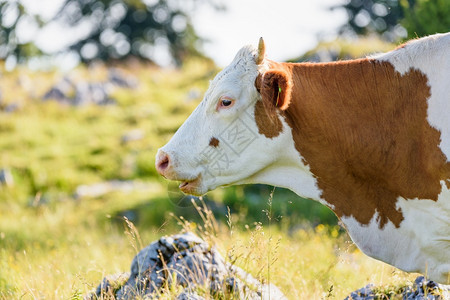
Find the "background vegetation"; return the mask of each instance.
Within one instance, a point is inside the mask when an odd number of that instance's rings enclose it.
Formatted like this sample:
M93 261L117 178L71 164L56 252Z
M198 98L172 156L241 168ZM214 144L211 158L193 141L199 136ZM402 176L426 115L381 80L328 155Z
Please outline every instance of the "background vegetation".
M139 1L75 1L67 0L59 17L72 24L101 10L102 21L112 26L95 28L88 37L69 46L67 51L76 51L83 61L89 62L64 75L57 71L44 72L32 71L20 65L10 71L1 63L0 100L0 299L37 298L60 299L79 299L98 284L105 275L127 271L133 257L139 249L162 235L178 232L181 228L178 217L182 216L195 230L201 230L202 222L189 199L179 192L176 185L168 182L155 173L154 164L155 151L166 142L199 102L211 79L218 70L211 61L198 54L198 38L189 24L189 14L169 6L168 2L161 1L172 21L155 22L157 4L143 4ZM232 253L240 266L262 280L269 280L280 287L291 299L341 299L350 292L371 282L378 285L408 283L415 277L369 258L356 249L332 212L318 203L300 198L289 191L276 188L270 206L268 200L273 187L255 185L218 189L203 199L219 220L216 242L224 255ZM386 22L386 29L402 33L397 38L407 37L399 26L410 36L449 30L445 1L351 1L345 5L351 12L348 28L369 26L366 30L355 30L354 34L382 33L366 24L380 24L379 17ZM19 1L0 1L2 16L0 31L0 57L7 60L12 57L20 62L44 54L31 42L18 39L16 30L22 19L31 16ZM294 60L329 60L356 57L375 51L386 51L396 46L373 36L358 43L348 40L348 30L342 30L343 39L320 43L317 48ZM138 51L143 44L154 45L162 37L169 46L170 52L179 67L171 70L158 68ZM122 5L126 8L124 16L115 23L104 21L112 5ZM103 43L105 31L122 37L128 45L123 53L117 49L120 39L109 45ZM366 22L352 24L353 17L370 8L374 12ZM5 21L6 12L16 7L18 12L12 21ZM125 220L134 223L140 235L142 246ZM69 8L77 10L79 18L66 19L70 14L63 12ZM46 23L35 16L37 27ZM179 17L186 18L178 24L172 20ZM131 27L133 34L126 34ZM93 101L79 102L88 98ZM397 15L388 20L390 14Z

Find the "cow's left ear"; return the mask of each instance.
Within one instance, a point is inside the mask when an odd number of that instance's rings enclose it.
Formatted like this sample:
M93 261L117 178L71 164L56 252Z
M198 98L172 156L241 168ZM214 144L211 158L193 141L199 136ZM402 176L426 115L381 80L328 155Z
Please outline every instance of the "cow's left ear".
M286 71L282 70L268 70L263 74L259 75L256 80L255 85L257 89L260 93L263 101L270 103L282 110L284 110L288 108L290 101L292 86L289 75Z

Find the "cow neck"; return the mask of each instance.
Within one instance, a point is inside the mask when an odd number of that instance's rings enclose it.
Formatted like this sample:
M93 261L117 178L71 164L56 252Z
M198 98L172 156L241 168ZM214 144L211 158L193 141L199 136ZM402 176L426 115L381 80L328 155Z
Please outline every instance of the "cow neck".
M285 119L291 128L296 149L317 179L318 186L322 191L322 198L332 205L338 217L353 216L360 224L368 224L377 212L377 222L382 229L389 220L398 228L403 219L402 210L395 206L399 196L408 199L427 199L436 201L441 189L440 181L450 178L450 166L439 147L440 132L430 126L427 120L427 99L431 96L426 75L413 68L401 76L390 63L366 59L320 64L281 64L292 73L293 88L290 106L283 113Z

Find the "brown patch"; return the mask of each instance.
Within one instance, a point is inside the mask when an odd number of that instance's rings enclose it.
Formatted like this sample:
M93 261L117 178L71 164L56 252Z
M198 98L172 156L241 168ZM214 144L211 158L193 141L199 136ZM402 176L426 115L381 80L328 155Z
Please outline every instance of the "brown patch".
M312 172L316 177L324 199L335 207L334 211L339 216L353 216L360 224L368 224L377 211L380 229L390 220L398 228L403 219L402 211L395 208L398 196L408 199L430 199L436 201L441 189L440 181L449 178L450 166L439 147L440 133L427 123L427 99L431 96L426 75L414 69L401 76L390 63L366 59L361 60L322 64L284 64L283 68L290 68L292 73L293 88L290 106L284 112L284 117L292 129L296 148L310 166Z
M284 111L289 106L292 84L290 80L291 76L283 69L279 68L274 70L269 70L262 75L256 79L261 83L256 85L260 93L264 103L267 106L276 107Z
M209 146L211 146L215 148L217 148L219 145L219 140L217 138L213 137L210 139Z
M280 119L278 115L274 109L267 109L264 104L262 100L256 102L255 107L255 118L256 124L258 128L259 133L263 135L268 138L273 138L278 136L282 131L283 127Z
M259 74L255 81L255 86L257 90L261 95L261 101L257 101L255 105L255 119L259 133L264 135L268 138L273 138L279 135L282 131L283 127L279 117L279 112L288 108L290 101L292 87L292 83L290 79L292 76L287 72L288 70L281 68L277 68L266 71L263 75ZM272 66L281 65L276 63L271 63Z

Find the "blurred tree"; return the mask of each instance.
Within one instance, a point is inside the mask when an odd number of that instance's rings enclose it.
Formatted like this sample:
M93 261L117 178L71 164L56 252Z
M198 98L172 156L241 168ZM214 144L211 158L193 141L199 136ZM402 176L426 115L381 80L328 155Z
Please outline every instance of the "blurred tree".
M414 38L418 36L422 36L437 33L441 33L450 31L450 4L448 0L416 0L413 2L410 0L401 0L401 5L403 8L405 17L401 22L404 27L407 28L409 38Z
M340 35L366 35L372 33L377 33L385 40L389 42L396 42L401 39L432 34L439 32L446 32L450 30L450 6L448 0L348 0L344 4L332 7L331 9L344 8L348 15L348 22L340 28Z
M147 59L152 59L164 52L165 58L173 61L178 64L188 55L199 55L198 46L200 39L194 31L189 14L200 4L207 3L218 9L224 8L217 0L63 0L57 13L51 18L45 21L37 14L33 14L28 11L25 0L0 0L0 59L12 59L23 61L32 56L42 54L42 49L37 46L32 36L23 33L32 28L42 28L50 24L60 24L60 27L69 26L73 28L82 28L86 32L83 36L72 42L62 51L75 51L83 62L89 62L95 60L110 60L121 59L131 56Z
M398 39L406 37L407 33L405 29L399 23L404 16L403 10L398 0L348 0L345 4L331 7L332 9L343 8L345 9L348 15L348 22L341 27L339 33L342 35L366 35L372 33L377 33L385 40L391 42L397 41ZM415 2L415 0L406 0L410 2Z
M23 5L17 1L10 1L0 0L0 59L4 59L8 57L14 57L14 58L40 54L40 50L32 43L28 40L20 38L17 33L17 28L23 27L27 23L38 23L40 20L27 14Z

